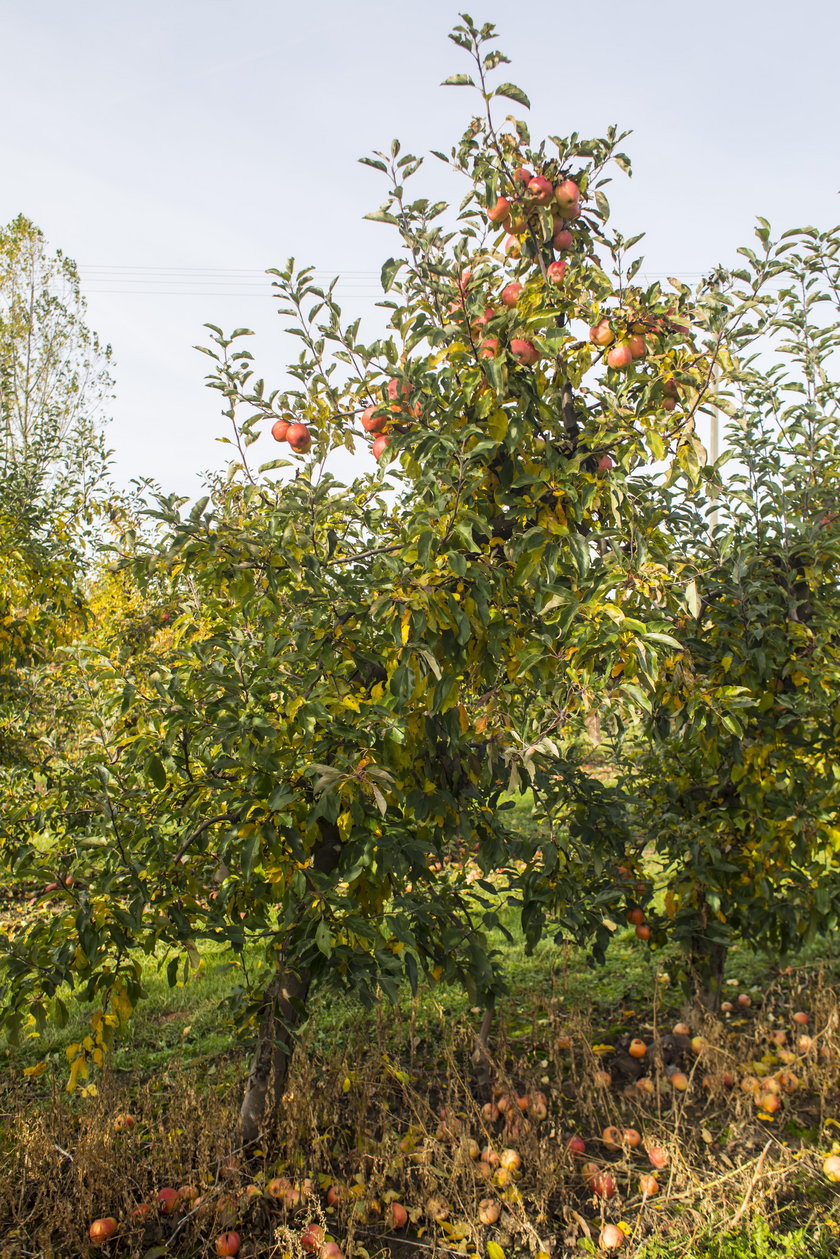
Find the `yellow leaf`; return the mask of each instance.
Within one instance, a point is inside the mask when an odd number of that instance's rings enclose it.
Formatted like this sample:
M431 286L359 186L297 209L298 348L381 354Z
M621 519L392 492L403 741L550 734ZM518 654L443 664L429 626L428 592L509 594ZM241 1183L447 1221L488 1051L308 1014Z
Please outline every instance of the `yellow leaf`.
M80 1080L84 1080L88 1078L88 1068L85 1054L80 1054L72 1063L70 1074L66 1087L66 1091L73 1092L78 1086Z
M26 1077L38 1077L44 1073L47 1069L47 1062L41 1062L23 1069L23 1075Z
M487 1243L486 1247L488 1259L505 1259L505 1251L498 1243L490 1239Z

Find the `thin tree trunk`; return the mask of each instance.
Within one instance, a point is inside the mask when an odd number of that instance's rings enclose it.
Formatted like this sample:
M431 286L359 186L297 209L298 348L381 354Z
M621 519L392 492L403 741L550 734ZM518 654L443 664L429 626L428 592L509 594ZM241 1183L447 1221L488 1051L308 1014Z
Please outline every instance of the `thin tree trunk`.
M256 1142L276 1110L284 1091L295 1045L297 1032L306 1015L312 979L307 968L290 964L281 963L264 993L257 1043L250 1069L239 1114L238 1133L241 1144L248 1145ZM341 843L337 828L334 824L321 821L322 839L313 852L312 868L320 873L327 873L334 869L340 856Z
M273 1102L271 1113L275 1113L283 1092L293 1053L296 1033L304 1016L311 980L306 969L297 974L287 969L280 969L266 989L257 1044L239 1114L239 1136L243 1146L257 1142L269 1116L269 1103Z
M721 1003L724 972L729 947L723 943L711 942L702 938L696 938L692 943L687 958L688 975L691 988L691 1001L694 1008L702 1012L718 1013Z
M476 1037L475 1047L472 1056L472 1062L476 1068L480 1086L489 1093L492 1083L492 1064L489 1049L489 1036L494 1016L494 1007L487 1007L484 1012L480 1029Z

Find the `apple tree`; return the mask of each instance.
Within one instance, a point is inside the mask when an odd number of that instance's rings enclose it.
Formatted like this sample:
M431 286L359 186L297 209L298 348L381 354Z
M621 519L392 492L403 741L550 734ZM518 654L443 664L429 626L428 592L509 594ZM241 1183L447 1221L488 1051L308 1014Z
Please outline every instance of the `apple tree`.
M50 256L41 230L22 214L0 229L0 528L4 542L0 561L0 771L28 775L38 760L37 734L42 724L53 724L57 705L55 649L81 632L86 599L84 583L91 541L110 502L102 413L112 387L108 371L110 352L88 326L76 265L59 251Z
M728 397L719 399L729 415L719 483L713 496L696 498L672 512L675 543L690 583L681 650L660 673L651 711L657 741L635 769L645 802L644 823L652 828L664 867L665 907L660 932L682 942L693 994L705 1005L717 1006L728 945L738 938L777 955L836 926L840 908L838 735L840 731L840 588L836 579L840 554L840 384L836 373L840 334L840 230L794 229L773 242L767 222L759 222L759 250L743 249L744 268L715 276L708 287L733 358L724 357Z
M444 161L466 184L460 208L413 192L425 167L396 143L365 161L386 179L388 195L371 218L394 230L399 246L381 268L387 331L368 341L306 269L289 265L270 274L300 352L279 388L258 377L245 330L210 329L208 383L222 399L236 460L201 502L163 499L149 513L158 530L151 545L133 540L115 560L137 579L160 582L175 613L167 639L142 660L80 644L78 738L73 757L55 747L48 793L20 810L4 841L4 859L29 878L49 874L32 832L59 835L69 855L61 910L4 943L3 1017L9 1027L61 1014L67 985L97 1006L97 1040L78 1048L78 1079L102 1051L117 1017L141 998L140 957L160 956L172 983L197 963L201 941L225 941L242 964L236 1016L254 1051L241 1112L240 1136L250 1142L271 1117L312 985L341 987L368 1001L397 996L400 986L456 980L489 1007L504 980L498 951L500 911L516 904L531 944L545 931L602 947L626 894L615 871L634 842L616 795L581 772L567 753L576 725L600 699L643 704L679 645L672 633L685 593L653 464L666 464L686 494L705 478L695 416L710 400L715 352L686 286L642 285L636 243L611 229L605 187L614 167L629 170L616 130L597 140L554 137L535 145L522 119L494 117L505 100L529 107L520 87L489 81L507 59L494 48L495 32L464 17L451 36L474 66L446 82L478 90L481 110ZM540 827L531 839L509 825L508 794L531 786ZM371 442L378 469L367 458L349 485L332 472L331 454ZM270 430L283 455L253 468L250 451Z

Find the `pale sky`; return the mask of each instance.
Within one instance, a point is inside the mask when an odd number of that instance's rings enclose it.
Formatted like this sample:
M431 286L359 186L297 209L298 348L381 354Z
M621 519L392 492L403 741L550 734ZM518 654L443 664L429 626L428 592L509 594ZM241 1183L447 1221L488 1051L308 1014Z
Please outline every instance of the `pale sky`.
M202 470L226 463L217 396L202 385L207 359L190 348L204 339L203 322L255 328L259 373L279 386L290 351L261 272L294 257L342 278L339 296L347 312L375 315L378 269L398 244L389 229L362 219L385 198L385 182L356 159L399 135L407 151L449 150L474 108L471 92L438 86L444 77L470 68L447 36L461 6L436 0L419 3L319 0L150 0L130 5L117 0L6 0L1 6L3 38L0 221L25 213L80 266L92 326L114 347L117 391L109 433L119 482L149 475L169 490L195 494ZM645 272L695 279L752 241L756 215L767 217L778 231L808 222L825 228L840 220L840 152L837 103L840 0L670 0L608 0L579 6L539 0L521 5L485 0L468 8L477 22L496 22L500 46L514 61L504 72L532 98L531 133L601 135L611 122L635 132L624 144L635 165L631 182L619 175L609 191L614 223L627 235L645 229ZM423 186L435 198L444 190L445 169L430 157ZM265 460L280 452L268 438L254 449Z

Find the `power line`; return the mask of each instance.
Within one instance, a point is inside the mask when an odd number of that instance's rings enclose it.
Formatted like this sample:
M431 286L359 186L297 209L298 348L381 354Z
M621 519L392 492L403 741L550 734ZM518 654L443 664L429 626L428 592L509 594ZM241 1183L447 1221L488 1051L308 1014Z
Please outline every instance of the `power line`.
M78 268L86 293L123 296L144 295L155 296L220 297L282 299L282 294L275 292L272 279L263 269L127 264L80 264ZM346 300L372 300L382 296L380 276L376 271L339 269L335 271L317 270L311 272L310 279L321 288L336 280L335 294ZM669 278L667 272L646 272L643 277L650 281ZM700 279L703 272L682 272L683 279Z

